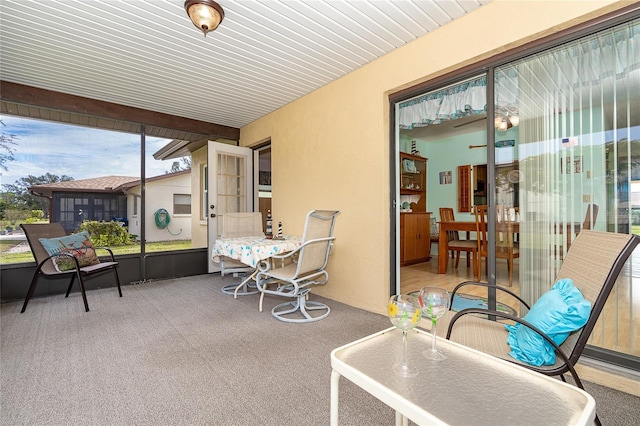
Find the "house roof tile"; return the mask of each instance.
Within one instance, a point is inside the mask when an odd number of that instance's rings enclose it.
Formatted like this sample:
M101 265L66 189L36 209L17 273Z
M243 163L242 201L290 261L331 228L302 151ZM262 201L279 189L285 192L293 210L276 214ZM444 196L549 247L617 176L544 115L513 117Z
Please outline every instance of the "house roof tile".
M74 192L78 191L87 192L114 192L118 191L119 187L129 182L135 181L139 181L139 177L123 176L106 176L96 178L68 181L36 185L29 188L31 191L42 192L46 191L49 192L56 191L54 192L69 191Z

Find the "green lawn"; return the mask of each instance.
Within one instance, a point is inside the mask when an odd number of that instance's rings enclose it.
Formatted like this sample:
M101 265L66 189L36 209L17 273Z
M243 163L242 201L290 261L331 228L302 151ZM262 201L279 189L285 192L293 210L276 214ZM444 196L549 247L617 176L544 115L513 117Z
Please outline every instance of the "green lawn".
M15 240L0 240L0 264L8 264L28 262L34 262L34 259L30 251L17 253L7 253L7 251L16 245L25 241ZM165 251L182 250L191 248L191 240L179 240L175 241L168 241L149 243L146 244L146 252L156 252ZM140 244L134 244L132 245L110 247L113 251L115 255L140 253ZM99 256L107 253L103 250L97 250Z

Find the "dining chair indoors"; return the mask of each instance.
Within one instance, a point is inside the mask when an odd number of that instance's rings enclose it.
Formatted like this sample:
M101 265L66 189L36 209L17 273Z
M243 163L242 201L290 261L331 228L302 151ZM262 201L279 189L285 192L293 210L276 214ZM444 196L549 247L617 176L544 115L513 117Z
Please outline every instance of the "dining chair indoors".
M326 267L333 243L335 239L333 232L338 211L312 210L307 215L301 245L295 250L285 254L272 256L269 269L258 271L256 278L257 287L261 294L260 309L262 309L262 297L267 294L290 298L294 300L279 304L272 309L272 315L278 320L295 323L305 323L317 321L326 318L330 312L329 306L321 302L308 300L312 286L327 284L329 277ZM319 311L319 313L312 315L311 311Z
M581 229L593 229L593 225L595 225L598 214L599 208L598 204L589 204L586 211L585 218L582 225Z
M507 214L505 218L496 224L497 231L496 234L496 259L505 259L507 263L509 278L509 286L512 286L513 281L514 259L519 258L519 248L514 241L514 223L509 218ZM488 257L488 241L487 232L488 226L487 222L488 214L488 206L484 205L479 205L474 208L476 223L476 227L478 238L478 255L477 259L478 265L476 271L476 280L480 282L482 271L482 259ZM489 267L485 261L485 272Z
M554 256L563 259L564 255L564 249L568 250L571 246L573 238L582 230L586 229L587 230L594 229L595 224L598 216L599 206L596 204L588 204L584 219L582 223L570 223L564 224L560 223L554 225L554 232L560 235L565 235L566 231L566 238L559 238L560 242L559 244L554 244L553 249ZM566 245L566 248L562 247Z
M447 231L447 237L448 241L447 245L449 250L450 250L453 258L455 253L455 268L458 268L461 252L466 251L467 267L473 265L474 274L478 274L476 270L478 250L478 242L474 239L460 239L458 231ZM441 222L451 222L455 221L454 211L453 208L441 207L439 210Z
M109 272L113 272L119 295L122 298L121 286L117 270L118 264L115 260L112 250L106 247L96 247L90 246L91 250L99 249L107 250L111 261L101 262L96 258L95 264L81 266L77 258L68 251L51 255L45 246L49 242L53 243L57 240L69 237L60 223L51 223L49 224L24 224L20 225L24 232L37 265L22 308L21 313L25 312L28 303L33 295L40 276L53 277L70 276L70 281L65 296L68 297L74 282L77 277L86 312L90 312L85 291L84 278ZM72 269L60 270L60 266L56 267L55 261L59 263L60 259L69 262Z
M640 236L585 230L583 229L572 244L557 274L555 287L569 279L590 306L583 315L584 325L572 330L567 326L573 322L574 304L569 310L555 309L558 305L547 303L551 300L547 297L554 288L540 297L540 302L545 297L545 303L537 303L532 307L517 295L502 286L491 286L506 297L510 297L528 312L523 318L503 312L473 308L464 309L454 314L451 310L446 318L450 318L446 338L481 351L518 364L543 374L557 376L566 381L564 375L569 373L577 386L585 389L574 367L580 358L606 302L625 263L640 241ZM547 346L546 355L556 356L543 363L532 363L530 359L538 359L522 351L528 347L517 339L526 338L535 344L527 346L535 351L540 347ZM468 286L490 286L490 284L469 281L460 284L453 290L451 298L460 290ZM511 321L519 325L514 335L515 326L509 331L502 320ZM553 331L562 331L567 338L563 343ZM522 354L532 358L522 360ZM575 291L570 297L576 298Z
M236 212L234 213L224 213L222 216L222 222L221 239L249 237L264 237L262 222L262 214L259 212ZM223 277L227 274L232 274L236 278L242 274L251 273L256 269L237 260L224 256L220 256L220 260L221 276ZM238 284L230 284L222 287L222 292L226 294L235 294ZM241 294L255 294L258 292L254 287L252 291L247 287Z

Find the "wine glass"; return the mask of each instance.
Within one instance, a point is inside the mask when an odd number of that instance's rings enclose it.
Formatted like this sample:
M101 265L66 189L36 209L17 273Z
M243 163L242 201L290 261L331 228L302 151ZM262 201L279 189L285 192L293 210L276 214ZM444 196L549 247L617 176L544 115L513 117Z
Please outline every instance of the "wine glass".
M446 359L446 356L441 352L436 349L436 331L437 319L445 315L449 309L450 303L449 293L445 289L434 287L425 287L420 290L419 301L422 308L422 312L423 316L430 318L432 323L432 327L431 331L433 336L432 346L431 349L422 353L429 359L438 360Z
M395 363L392 368L394 372L404 377L409 377L417 374L417 368L407 364L407 331L417 326L421 318L421 306L417 297L408 295L395 295L390 297L387 308L389 317L393 325L401 330L403 334L403 358L402 363Z

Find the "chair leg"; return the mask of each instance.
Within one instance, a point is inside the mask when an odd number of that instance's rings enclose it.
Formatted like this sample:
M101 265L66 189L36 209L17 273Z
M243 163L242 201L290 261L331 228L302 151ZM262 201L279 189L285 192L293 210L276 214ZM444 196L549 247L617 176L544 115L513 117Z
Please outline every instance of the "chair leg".
M277 319L285 322L296 323L303 323L314 322L326 318L330 313L330 308L326 304L319 302L306 300L307 298L307 294L300 294L292 301L285 302L275 306L272 310L272 316ZM301 314L303 318L293 318L285 316L297 312ZM318 316L314 317L307 311L315 311L317 310L324 311Z
M476 251L472 251L471 253L472 257L473 269L473 273L474 277L478 275L478 255Z
M513 276L513 259L511 258L509 260L508 258L508 263L509 281L509 285L507 286L511 287L512 286Z
M577 372L576 374L570 373L574 381L576 386L584 391L586 391L580 379L577 375ZM595 415L594 424L598 426L602 426L601 422L596 411ZM564 376L564 374L560 374L559 376L561 380L565 383L568 383Z
M89 312L88 302L87 301L85 289L82 277L80 271L76 271L79 280L79 284L86 312Z
M24 313L26 309L27 305L35 290L36 285L38 278L38 272L40 271L35 271L24 302L23 306L20 313Z
M115 276L116 279L119 296L120 297L122 297L121 285L120 283L119 276L117 271L117 267L114 267L113 269Z
M461 251L459 249L457 252L456 250L456 255L455 268L458 268L459 261L460 259L460 255Z
M73 274L71 277L71 279L65 295L65 297L66 299L69 295L76 277L76 274Z

